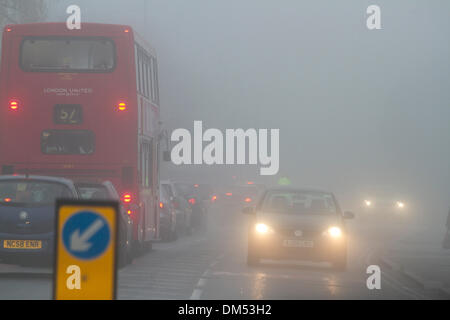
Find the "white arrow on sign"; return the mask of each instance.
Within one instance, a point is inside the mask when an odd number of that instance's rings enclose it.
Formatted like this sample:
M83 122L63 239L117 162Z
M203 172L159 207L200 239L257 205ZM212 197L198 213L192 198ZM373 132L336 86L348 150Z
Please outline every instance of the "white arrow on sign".
M91 248L92 244L87 241L104 226L104 223L100 218L93 223L87 229L81 236L80 233L80 229L79 229L72 233L70 243L70 250L77 252L83 252L88 250Z

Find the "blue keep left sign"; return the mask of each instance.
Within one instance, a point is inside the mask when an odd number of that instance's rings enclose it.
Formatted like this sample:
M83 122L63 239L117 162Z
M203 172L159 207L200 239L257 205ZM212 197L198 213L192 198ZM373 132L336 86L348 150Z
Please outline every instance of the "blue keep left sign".
M95 259L103 254L111 243L111 232L108 223L100 214L90 211L80 211L69 218L64 225L62 231L62 238L64 246L69 253L75 257L84 260L90 260Z

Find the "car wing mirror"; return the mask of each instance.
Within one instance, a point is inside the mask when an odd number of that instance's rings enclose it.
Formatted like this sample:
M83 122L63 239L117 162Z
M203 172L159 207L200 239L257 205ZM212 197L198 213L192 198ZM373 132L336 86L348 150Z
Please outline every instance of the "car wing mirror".
M350 220L355 218L355 214L353 212L347 211L345 213L344 211L343 218L346 220Z

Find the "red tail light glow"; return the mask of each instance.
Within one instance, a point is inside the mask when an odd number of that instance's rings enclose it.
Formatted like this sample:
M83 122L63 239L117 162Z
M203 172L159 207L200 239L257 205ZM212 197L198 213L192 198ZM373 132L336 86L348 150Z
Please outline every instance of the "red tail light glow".
M128 193L127 193L123 195L123 202L126 203L131 203L132 199L132 195Z
M199 188L199 185L197 184L194 185L195 188Z
M232 196L232 193L228 192L230 193L226 193L226 196Z
M217 196L214 195L211 200L213 202L217 200Z
M245 202L248 203L252 202L252 199L248 197L246 199L245 197Z
M11 202L12 201L11 198L6 198L5 197L4 202Z
M191 205L195 205L196 203L196 199L195 198L191 198L188 200Z
M124 102L120 102L118 105L118 109L121 111L125 111L127 108L127 104Z
M9 104L9 106L10 110L15 111L19 109L19 102L16 100L11 100Z
M159 206L162 210L164 207L164 206L163 202L160 202Z

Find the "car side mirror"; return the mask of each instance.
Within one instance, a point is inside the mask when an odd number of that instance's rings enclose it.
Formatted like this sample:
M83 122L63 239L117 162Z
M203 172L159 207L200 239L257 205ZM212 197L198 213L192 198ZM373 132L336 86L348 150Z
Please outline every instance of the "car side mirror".
M254 207L248 206L250 207L244 207L242 210L243 213L249 215L254 215L256 212L256 208Z
M343 215L343 218L346 220L350 220L355 218L355 217L354 213L353 213L349 211L345 211Z

